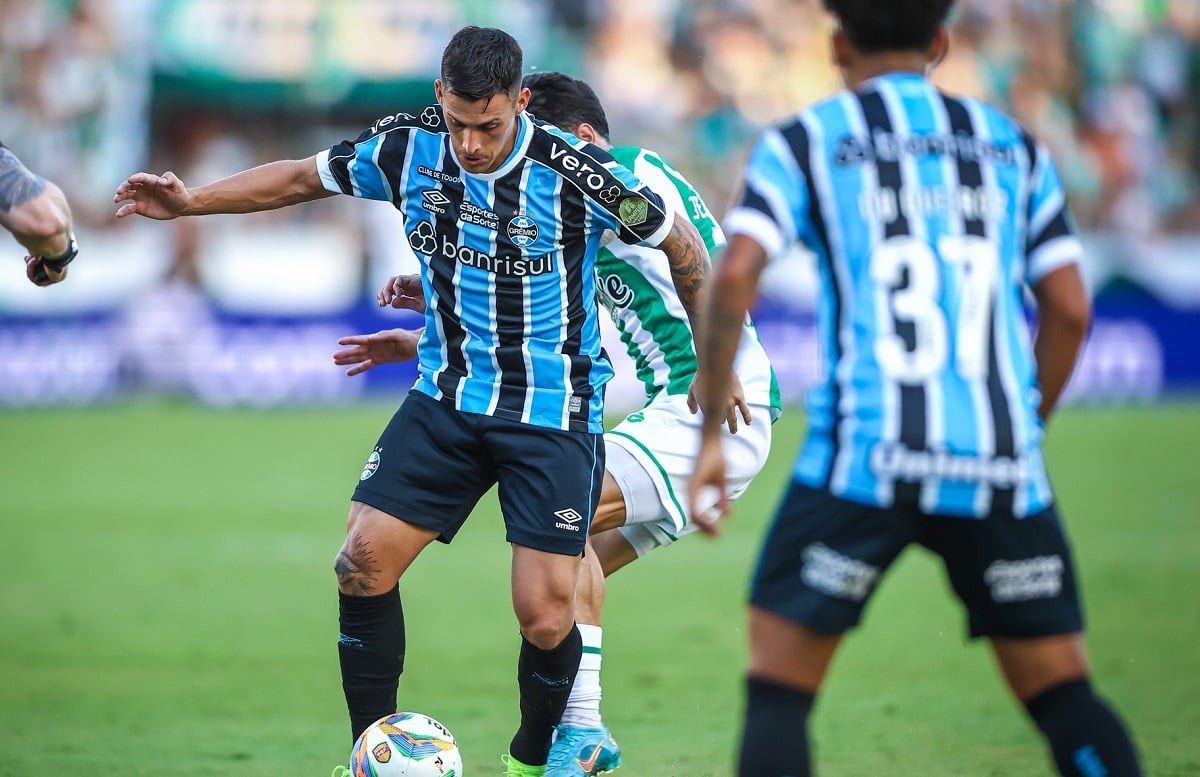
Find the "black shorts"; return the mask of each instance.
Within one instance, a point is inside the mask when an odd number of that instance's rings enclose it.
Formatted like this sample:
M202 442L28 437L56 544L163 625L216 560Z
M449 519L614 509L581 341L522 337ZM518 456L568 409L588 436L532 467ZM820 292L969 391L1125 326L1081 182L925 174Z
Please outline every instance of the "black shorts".
M867 602L884 572L911 542L921 544L943 558L951 586L967 610L969 636L1032 638L1082 631L1083 617L1069 546L1054 506L1022 520L1007 514L993 514L981 519L928 515L911 506L879 508L837 498L827 492L793 482L766 537L752 584L751 604L824 633L840 634L858 625Z
M578 556L583 551L592 516L597 507L604 476L603 435L551 429L485 415L467 413L415 391L411 392L386 427L362 471L353 499L416 525L440 531L439 540L449 543L481 497L496 483L509 542L549 552Z

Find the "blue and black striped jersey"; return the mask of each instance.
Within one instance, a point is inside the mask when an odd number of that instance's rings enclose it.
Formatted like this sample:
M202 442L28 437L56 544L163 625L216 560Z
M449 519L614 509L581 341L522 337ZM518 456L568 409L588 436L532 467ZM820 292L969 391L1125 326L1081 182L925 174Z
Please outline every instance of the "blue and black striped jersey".
M882 506L906 501L934 514L981 516L996 508L1026 517L1048 506L1053 498L1043 463L1036 368L1024 309L1025 287L1082 254L1057 173L1045 149L1009 117L980 101L947 96L918 74L884 75L830 98L765 131L747 161L743 190L725 225L728 234L749 234L774 257L799 240L816 254L821 291L817 318L827 370L807 396L809 430L795 465L794 478L847 499Z
M601 348L593 265L606 232L615 232L622 241L657 246L665 239L673 222L661 199L600 149L520 114L514 150L498 169L488 174L467 174L456 161L440 107L433 105L416 115L401 113L382 118L355 140L341 143L318 155L318 168L327 190L391 202L404 216L406 238L419 259L427 304L426 329L418 347L419 375L415 389L466 412L493 415L548 428L603 432L603 385L612 377L612 367Z

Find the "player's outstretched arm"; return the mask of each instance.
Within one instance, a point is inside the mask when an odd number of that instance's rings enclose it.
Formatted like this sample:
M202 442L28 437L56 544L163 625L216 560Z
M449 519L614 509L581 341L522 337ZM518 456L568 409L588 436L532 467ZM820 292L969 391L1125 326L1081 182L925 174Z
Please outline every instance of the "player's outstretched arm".
M694 224L680 213L676 212L671 230L661 246L668 258L673 285L695 333L700 317L701 296L708 276L711 272L710 258L705 244ZM748 424L751 416L739 383L738 390L727 393L728 402L725 417L731 431L736 431L738 412ZM698 375L706 370L704 357L697 351ZM695 412L698 406L689 392L689 404Z
M1053 411L1072 372L1091 321L1091 301L1077 265L1069 264L1050 272L1034 285L1033 292L1037 301L1038 321L1034 344L1034 351L1042 397L1039 415L1046 421Z
M334 363L341 366L350 366L346 373L349 376L361 374L380 364L404 362L416 358L418 345L423 329L411 330L397 329L383 330L370 335L356 335L343 337L338 340L338 345L350 346L333 354Z
M25 260L27 277L36 285L49 286L66 278L66 265L74 256L71 212L66 196L57 185L33 173L8 149L0 145L0 222L29 253ZM62 266L52 266L56 259ZM51 264L44 262L49 257Z
M703 313L696 332L698 358L705 369L698 373L700 407L703 414L701 443L695 471L688 488L689 512L703 531L715 533L715 522L705 520L696 508L704 488L715 488L720 495L717 504L722 514L728 508L728 501L725 488L723 456L720 451L720 427L725 421L733 364L746 315L757 295L759 280L767 259L765 252L758 242L746 235L735 234L728 245L705 293Z
M32 174L17 161L14 166L4 166L0 173L0 223L13 234L14 238L34 256L57 256L67 249L72 227L70 210L62 191L56 185ZM7 153L7 149L0 149L0 155Z
M700 531L711 536L719 534L719 519L729 511L730 502L726 488L726 468L719 436L703 435L693 463L693 473L689 479L686 498L688 514ZM700 507L712 504L708 510ZM708 495L716 493L715 500Z
M135 173L119 185L114 196L114 203L122 203L115 214L120 218L135 214L158 220L165 220L187 215L227 214L248 213L275 209L333 195L323 186L314 156L301 160L285 160L268 163L191 190L171 171L158 175L143 172Z

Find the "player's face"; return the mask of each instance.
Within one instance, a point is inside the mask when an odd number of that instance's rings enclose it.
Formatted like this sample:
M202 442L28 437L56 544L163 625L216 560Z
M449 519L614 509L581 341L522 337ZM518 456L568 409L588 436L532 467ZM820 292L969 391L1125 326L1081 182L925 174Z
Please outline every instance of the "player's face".
M516 116L525 108L529 98L529 90L522 88L515 100L504 94L497 94L490 98L471 101L444 89L441 81L436 81L435 89L450 134L455 155L465 171L477 174L491 172L499 168L512 150L517 132Z

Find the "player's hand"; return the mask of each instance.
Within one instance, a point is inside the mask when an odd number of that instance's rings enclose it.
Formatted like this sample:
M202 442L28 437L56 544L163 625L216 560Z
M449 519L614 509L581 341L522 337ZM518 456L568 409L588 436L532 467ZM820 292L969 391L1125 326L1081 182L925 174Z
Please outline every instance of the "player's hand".
M392 329L380 331L371 335L357 335L340 338L337 344L350 347L336 352L333 356L335 364L341 366L354 365L345 373L350 377L367 371L380 364L408 361L416 357L421 330Z
M738 429L738 415L742 418L747 426L751 425L752 419L750 409L745 399L744 390L736 373L731 372L730 391L730 396L727 403L725 422L731 434L736 434ZM701 405L699 395L700 380L698 374L694 378L689 388L688 399L688 406L693 414L699 413Z
M730 505L725 483L725 464L719 434L703 434L694 465L694 472L689 480L687 492L688 514L699 530L711 536L719 535L719 519L728 513Z
M27 278L37 286L44 287L58 283L65 279L69 267L64 267L58 271L46 267L39 256L25 256Z
M136 214L158 220L166 220L175 218L185 212L191 196L183 182L172 172L168 171L160 176L143 172L132 175L118 187L114 196L114 203L123 203L115 213L118 218Z
M383 286L377 296L379 307L390 306L397 309L408 309L423 313L426 309L426 303L419 275L400 275L389 278Z

